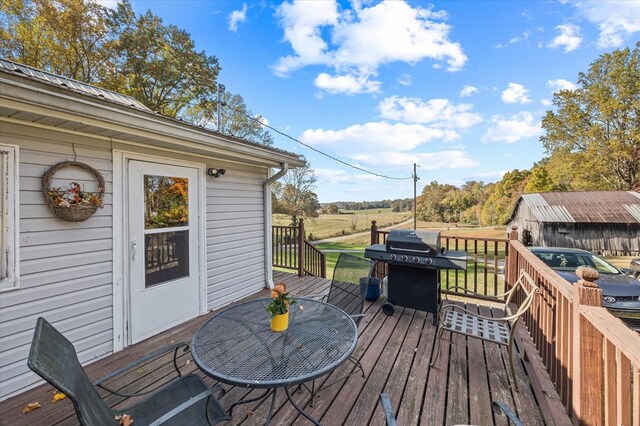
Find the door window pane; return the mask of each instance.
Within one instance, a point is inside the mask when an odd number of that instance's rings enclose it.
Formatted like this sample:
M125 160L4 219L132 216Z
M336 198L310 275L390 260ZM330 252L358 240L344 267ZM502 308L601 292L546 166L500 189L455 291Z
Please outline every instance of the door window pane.
M189 231L185 230L181 231L151 234L145 235L145 288L149 287L189 275L189 253L188 249L189 237Z
M187 226L189 213L188 206L188 179L180 177L173 177L153 175L144 175L144 183L145 229L157 229L174 227Z

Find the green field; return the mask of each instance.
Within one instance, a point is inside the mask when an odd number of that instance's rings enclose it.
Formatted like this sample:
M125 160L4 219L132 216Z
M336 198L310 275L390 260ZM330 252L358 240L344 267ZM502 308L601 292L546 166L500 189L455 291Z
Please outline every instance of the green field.
M316 240L345 235L361 232L365 232L370 230L372 220L376 220L379 226L383 227L402 222L412 217L410 212L391 212L390 208L385 209L374 209L354 211L346 211L340 214L322 214L317 218L308 218L304 220L305 229L308 240ZM272 218L273 225L283 226L287 226L291 224L289 216L279 214L274 214Z

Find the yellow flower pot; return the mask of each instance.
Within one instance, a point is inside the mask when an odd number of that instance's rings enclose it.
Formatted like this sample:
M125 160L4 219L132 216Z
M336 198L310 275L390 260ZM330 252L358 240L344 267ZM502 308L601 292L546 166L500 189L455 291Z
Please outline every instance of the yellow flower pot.
M286 330L288 327L289 312L284 313L286 314L282 314L274 316L271 320L271 329L278 332Z

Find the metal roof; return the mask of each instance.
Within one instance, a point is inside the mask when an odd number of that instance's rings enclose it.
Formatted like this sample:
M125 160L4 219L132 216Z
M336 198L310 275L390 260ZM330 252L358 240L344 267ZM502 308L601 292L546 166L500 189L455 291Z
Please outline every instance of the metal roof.
M141 110L150 112L150 109L131 96L128 96L84 83L79 81L64 77L15 62L0 58L0 68L34 78L71 90L98 97Z
M199 134L203 133L216 138L263 151L295 158L295 160L289 159L289 167L300 167L306 163L301 155L279 148L265 145L223 133L187 122L179 118L166 116L151 110L134 98L71 79L60 76L28 66L0 58L0 71L9 74L33 81L41 82L45 84L63 89L73 93L90 97L126 107L138 117L145 120L151 117L178 125ZM133 138L137 141L143 143L152 143L158 146L158 141L152 137L144 138L137 136L129 137L121 133L116 133L117 138L125 140ZM93 126L87 126L81 123L83 131L103 134L104 130ZM31 121L36 121L39 119L34 117ZM67 124L63 121L60 126Z
M530 194L523 195L519 198L508 222L513 219L521 203L525 203L531 210L535 218L541 222L554 222L565 223L569 222L590 223L640 223L640 193L633 191L584 191L582 192L553 192Z

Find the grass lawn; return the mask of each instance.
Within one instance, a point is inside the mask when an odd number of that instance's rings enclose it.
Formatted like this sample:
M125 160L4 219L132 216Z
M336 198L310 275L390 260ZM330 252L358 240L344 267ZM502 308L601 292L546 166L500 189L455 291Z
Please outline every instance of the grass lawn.
M391 209L369 209L330 215L328 214L322 214L317 218L308 218L304 221L307 239L311 240L315 240L361 232L370 231L371 220L376 220L379 226L387 226L402 222L412 217L410 212L391 212ZM272 218L273 225L283 226L287 226L291 224L288 216L280 214L274 214Z

